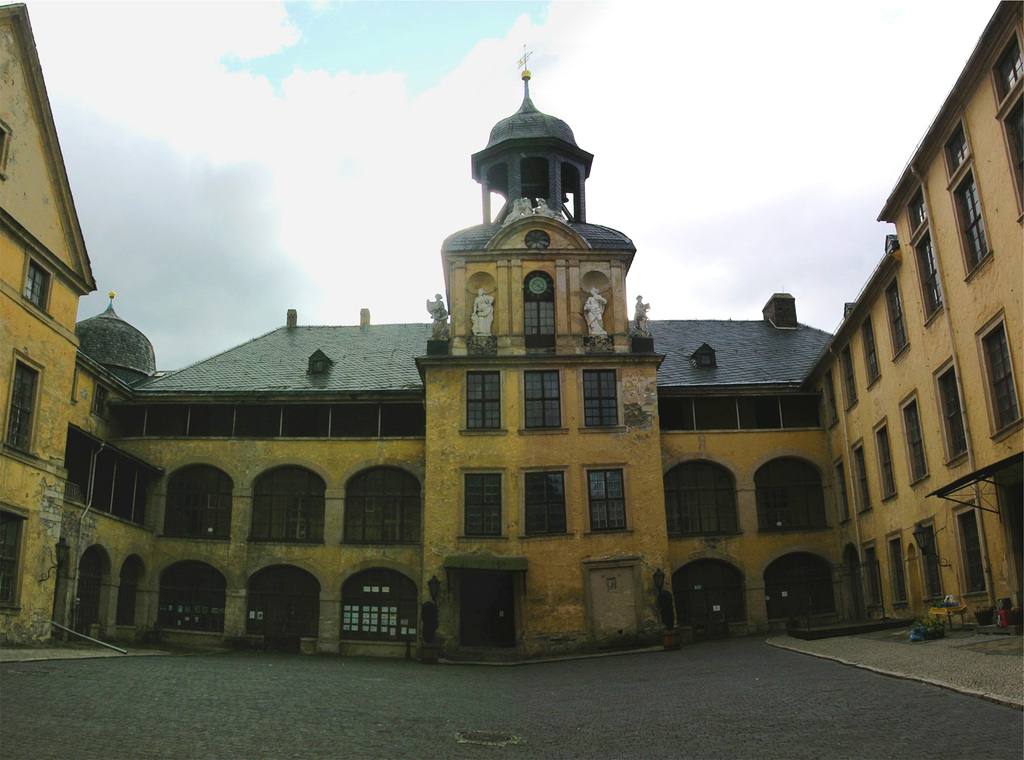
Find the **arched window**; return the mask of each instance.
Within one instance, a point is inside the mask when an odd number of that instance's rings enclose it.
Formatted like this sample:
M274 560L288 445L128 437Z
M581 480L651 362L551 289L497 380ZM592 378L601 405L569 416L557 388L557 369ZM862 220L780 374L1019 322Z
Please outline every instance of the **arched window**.
M221 573L206 563L195 561L183 561L175 564L166 569L161 576L158 609L158 623L168 628L209 631L223 631L226 594L226 581Z
M415 542L420 540L421 514L421 486L415 477L397 468L380 467L368 470L355 476L349 481L346 491L345 518L345 542Z
M279 565L259 571L249 580L248 597L247 632L275 638L314 637L318 635L320 583L309 573L295 566Z
M197 465L184 468L173 475L168 483L163 535L170 536L196 538L228 538L230 534L233 483L230 477L215 467L204 465Z
M744 583L740 571L728 563L720 560L706 559L692 562L679 569L673 576L672 585L677 607L677 615L680 625L692 625L717 620L730 622L746 620Z
M414 582L399 572L383 568L375 568L355 574L344 583L342 589L342 638L380 640L415 640L417 633L418 609L418 592Z
M555 328L554 305L555 297L553 280L546 272L535 271L528 274L524 280L523 300L524 304L524 324L525 344L527 348L546 348L555 346Z
M144 567L141 559L135 554L126 559L121 568L118 590L116 620L117 625L135 625L136 602L139 584L144 576Z
M670 536L731 532L737 532L737 513L734 479L727 470L711 463L698 461L682 463L664 475L664 484L668 532Z
M760 531L780 531L826 527L825 509L820 475L814 467L804 461L793 458L780 458L771 461L759 468L754 477Z
M767 567L764 574L767 613L768 619L789 618L802 618L811 614L833 613L835 609L831 568L828 563L813 555L805 553L792 553L779 558Z
M251 538L286 541L322 541L325 503L325 485L323 480L313 472L299 467L281 467L261 475L254 485Z

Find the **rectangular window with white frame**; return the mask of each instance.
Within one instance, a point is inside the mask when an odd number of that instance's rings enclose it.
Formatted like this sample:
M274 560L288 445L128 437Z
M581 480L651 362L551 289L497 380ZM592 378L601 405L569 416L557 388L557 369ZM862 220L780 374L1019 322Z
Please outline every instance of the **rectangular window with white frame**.
M547 471L545 472L528 472L524 474L524 513L525 534L529 536L559 534L566 534L566 518L564 473L560 471Z
M872 322L869 316L863 324L861 329L864 352L868 386L878 378L880 373Z
M857 488L858 507L859 511L864 511L871 508L870 494L868 481L866 459L863 445L855 445L853 449L854 471L855 481Z
M847 410L857 402L857 392L855 371L853 363L850 345L848 343L841 351L840 358L844 381L845 405Z
M978 190L973 174L969 171L954 191L960 216L960 222L965 255L966 267L968 272L973 271L989 253L989 248L982 213Z
M557 428L561 426L560 405L560 387L559 372L555 370L527 371L523 375L524 389L524 423L526 428Z
M617 383L615 370L583 370L584 425L588 427L599 426L613 426L618 424L617 401Z
M890 573L894 603L905 603L907 599L907 590L901 537L897 536L889 538L888 543L889 553Z
M915 246L917 265L922 294L922 300L926 320L934 314L942 307L942 299L936 262L930 234L925 233Z
M500 473L467 473L464 477L465 524L464 529L466 536L484 536L493 537L502 535L502 518L501 514L502 498L502 477Z
M838 500L838 504L840 512L840 521L847 521L850 517L850 510L848 493L845 476L845 468L841 458L834 463L835 476L837 484Z
M590 530L595 532L626 529L626 521L623 471L618 469L587 470L587 481L590 522Z
M29 258L26 274L23 294L24 298L38 308L45 311L48 303L50 283L50 273L35 261Z
M499 429L501 424L500 403L500 372L468 372L466 376L467 383L466 390L466 428L472 430Z
M962 565L966 590L969 593L983 592L986 588L979 531L975 510L971 509L957 514L957 521L960 535L961 549L963 560Z
M0 606L12 606L18 603L18 576L20 545L20 539L24 518L11 512L0 511Z
M832 371L828 370L825 374L823 381L823 389L824 393L826 417L830 426L838 421L838 410L835 392L834 381Z

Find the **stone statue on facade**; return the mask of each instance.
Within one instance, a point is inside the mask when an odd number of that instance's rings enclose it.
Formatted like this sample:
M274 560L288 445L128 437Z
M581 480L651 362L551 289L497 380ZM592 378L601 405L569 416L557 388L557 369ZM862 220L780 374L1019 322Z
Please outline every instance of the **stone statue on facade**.
M605 335L607 334L603 326L603 316L607 303L606 299L602 296L596 288L591 288L589 297L584 304L584 314L590 335Z
M546 200L547 199L541 198L536 199L537 205L533 212L535 216L539 216L549 218L561 219L559 212L548 207Z
M506 226L519 219L532 216L533 214L533 208L528 198L520 198L513 201L512 209L504 221L503 226Z
M641 337L648 338L652 337L649 328L649 320L647 314L650 309L650 303L644 303L642 295L638 295L636 301L634 319L634 335Z
M449 314L446 308L441 294L436 294L433 301L428 299L426 303L427 310L431 315L433 320L431 340L448 340L450 336L448 321Z
M493 319L494 305L494 297L486 294L483 288L479 288L477 296L474 301L473 310L471 318L473 336L487 336L491 335L491 327Z

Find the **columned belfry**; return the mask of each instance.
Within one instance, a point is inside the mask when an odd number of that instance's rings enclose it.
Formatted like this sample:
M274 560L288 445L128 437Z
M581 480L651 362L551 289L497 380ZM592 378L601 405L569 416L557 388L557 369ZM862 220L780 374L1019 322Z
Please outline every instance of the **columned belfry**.
M560 119L542 113L534 106L529 93L530 71L524 70L522 77L524 84L524 98L519 110L511 116L501 120L492 128L487 147L472 156L472 177L482 185L484 223L506 221L516 199L527 198L534 209L542 199L548 208L571 221L586 222L585 180L589 176L593 155L579 148L569 125ZM491 193L498 193L506 200L503 206L492 218Z

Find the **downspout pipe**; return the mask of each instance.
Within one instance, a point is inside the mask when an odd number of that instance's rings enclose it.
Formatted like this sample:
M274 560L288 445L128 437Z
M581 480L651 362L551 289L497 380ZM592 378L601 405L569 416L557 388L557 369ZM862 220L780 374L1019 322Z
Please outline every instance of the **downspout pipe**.
M853 475L854 465L846 420L846 411L847 407L843 382L839 382L840 399L843 409L841 414L837 413L841 426L847 465L844 470L847 481L847 503L850 504L850 495L856 499L857 493L855 488ZM859 526L859 502L856 502L851 512L854 528L858 561L862 561L861 550L861 536ZM828 350L836 367L841 367L840 361L830 343ZM856 611L859 620L860 610Z
M82 534L85 519L92 507L94 494L96 462L100 453L105 447L106 443L101 441L100 446L92 454L90 460L88 493L85 509L78 520L79 528L75 540L74 565L70 588L71 593L77 598L77 586L79 579L81 552ZM72 617L72 629L77 623L78 605L74 605ZM67 598L65 598L64 612L66 621ZM62 630L67 630L59 625Z

